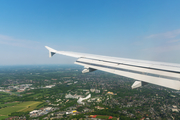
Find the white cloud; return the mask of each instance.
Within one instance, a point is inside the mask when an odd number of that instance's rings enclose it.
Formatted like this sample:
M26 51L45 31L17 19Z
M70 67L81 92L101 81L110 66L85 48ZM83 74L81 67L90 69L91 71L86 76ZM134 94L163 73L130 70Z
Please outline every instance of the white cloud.
M2 35L1 35L0 33L0 40L12 40L14 39L8 36Z
M140 42L145 46L147 47L144 49L155 53L163 53L176 51L180 51L180 37L179 39L180 33L180 29L175 30L162 33L154 34L150 35L144 38L147 38Z
M0 34L0 44L2 45L6 45L20 47L31 48L35 48L37 45L38 44L40 43L36 41L24 40L16 39L12 37L8 36L7 36Z
M176 30L163 33L153 34L146 37L148 39L154 39L158 38L159 39L169 39L177 37L179 34L180 36L180 29L178 29Z
M148 48L144 49L144 50L153 52L154 53L162 53L173 52L171 53L179 51L180 53L180 43L179 43L177 44L168 45L168 44L160 46Z
M167 41L167 43L176 43L180 41L180 39L174 39Z

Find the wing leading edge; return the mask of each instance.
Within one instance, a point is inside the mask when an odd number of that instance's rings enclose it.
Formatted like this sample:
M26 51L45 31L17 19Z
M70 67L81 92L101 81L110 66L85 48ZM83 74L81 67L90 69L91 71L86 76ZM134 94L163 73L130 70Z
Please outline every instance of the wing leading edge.
M97 70L99 70L119 75L131 78L138 80L137 82L136 80L132 86L132 89L146 85L148 83L154 84L165 87L177 90L180 90L180 65L178 64L167 63L161 62L156 62L140 60L128 59L123 58L111 57L97 55L80 53L64 51L58 51L51 48L47 46L45 46L49 51L49 57L51 57L55 54L60 54L64 55L78 58L75 64L81 65L85 67L85 69L81 72L85 73L90 72Z

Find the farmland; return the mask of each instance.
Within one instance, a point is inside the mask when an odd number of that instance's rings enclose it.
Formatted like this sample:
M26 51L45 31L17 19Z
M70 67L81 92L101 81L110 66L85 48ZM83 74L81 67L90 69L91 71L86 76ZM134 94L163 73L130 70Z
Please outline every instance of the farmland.
M9 106L5 108L1 109L0 110L0 116L7 116L14 112L25 112L34 110L38 104L39 106L39 104L43 102L35 101L27 101L29 102L25 102L18 104L17 104L13 106Z
M18 102L13 102L13 103L1 104L0 103L0 107L4 107L7 106L5 107L11 106L13 106L20 103Z

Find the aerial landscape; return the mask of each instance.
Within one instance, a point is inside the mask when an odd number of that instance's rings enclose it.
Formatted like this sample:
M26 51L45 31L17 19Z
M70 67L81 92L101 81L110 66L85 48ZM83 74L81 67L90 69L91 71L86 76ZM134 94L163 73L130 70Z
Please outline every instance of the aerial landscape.
M25 0L0 0L0 100L0 120L110 120L180 120L180 22L180 6L180 1L176 0L172 1L168 0L149 1L137 0L112 0L68 0L64 1L60 0Z
M153 85L148 85L143 88L132 89L130 87L134 80L116 75L111 74L98 71L91 73L86 74L82 74L81 72L83 68L79 66L73 65L43 65L39 66L28 66L0 67L0 79L1 83L0 90L0 119L6 118L31 119L92 119L98 118L107 119L111 118L115 120L120 119L134 120L137 119L180 119L179 111L180 93L171 89L166 88ZM87 99L80 100L80 98L87 98Z

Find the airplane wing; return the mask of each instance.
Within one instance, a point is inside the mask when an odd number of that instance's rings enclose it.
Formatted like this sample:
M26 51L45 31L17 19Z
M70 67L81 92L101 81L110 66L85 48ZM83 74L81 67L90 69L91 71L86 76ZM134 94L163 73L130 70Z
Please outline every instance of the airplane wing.
M140 87L145 85L148 83L154 84L165 87L177 90L180 90L180 64L167 63L163 62L146 61L142 60L128 59L124 58L112 57L97 55L81 53L72 52L64 51L58 51L47 46L45 46L49 51L49 57L51 57L55 54L60 54L64 55L78 58L76 62L74 63L76 64L84 66L84 70L81 72L84 73L91 72L97 70L99 70L119 75L131 78L136 80L132 86L131 85L132 89Z

